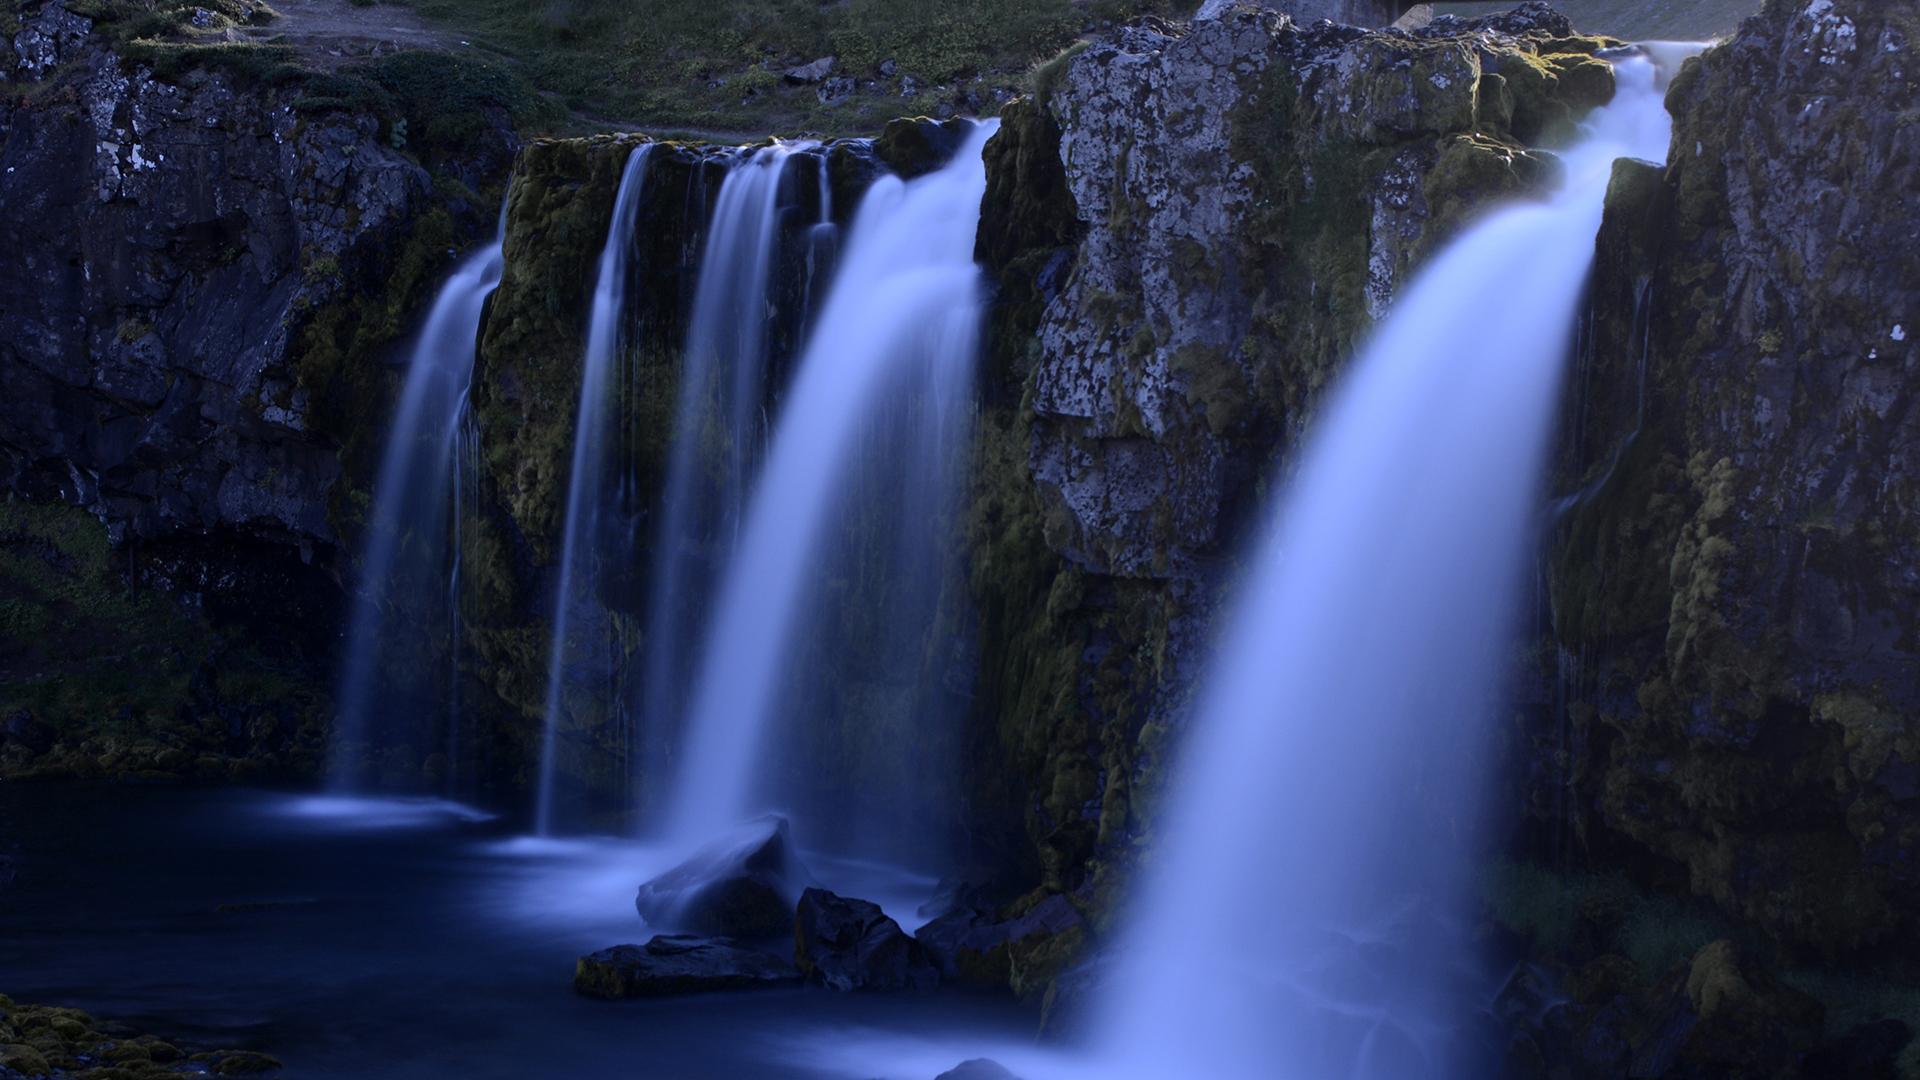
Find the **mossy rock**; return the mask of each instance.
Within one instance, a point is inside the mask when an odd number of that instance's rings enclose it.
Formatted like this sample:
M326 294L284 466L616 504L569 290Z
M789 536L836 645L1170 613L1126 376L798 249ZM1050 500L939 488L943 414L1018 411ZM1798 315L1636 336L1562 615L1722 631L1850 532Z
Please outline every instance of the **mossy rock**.
M973 126L973 121L959 119L942 121L923 117L891 119L873 143L874 156L903 179L910 179L937 170L946 164L966 141Z

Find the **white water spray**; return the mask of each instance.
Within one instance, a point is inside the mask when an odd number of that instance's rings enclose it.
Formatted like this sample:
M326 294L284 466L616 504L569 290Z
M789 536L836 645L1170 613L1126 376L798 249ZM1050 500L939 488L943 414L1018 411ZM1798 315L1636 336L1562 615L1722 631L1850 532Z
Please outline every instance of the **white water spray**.
M971 258L986 181L981 151L997 124L979 125L948 167L910 182L883 177L867 194L854 220L839 267L786 399L765 467L758 478L735 557L726 574L693 694L686 748L668 824L677 836L693 841L719 834L757 810L754 788L775 706L773 698L798 625L825 529L839 505L858 431L892 388L911 386L917 377L945 386L969 376L975 359L980 311L979 273Z
M1403 1080L1467 1074L1457 1032L1472 1003L1473 950L1467 938L1490 709L1496 701L1566 355L1615 158L1665 158L1669 131L1654 63L1637 56L1619 61L1617 100L1594 114L1584 140L1565 154L1566 181L1551 201L1505 208L1471 228L1415 279L1325 407L1304 449L1299 470L1259 552L1210 672L1159 831L1158 852L1122 942L1096 1024L1101 1076Z

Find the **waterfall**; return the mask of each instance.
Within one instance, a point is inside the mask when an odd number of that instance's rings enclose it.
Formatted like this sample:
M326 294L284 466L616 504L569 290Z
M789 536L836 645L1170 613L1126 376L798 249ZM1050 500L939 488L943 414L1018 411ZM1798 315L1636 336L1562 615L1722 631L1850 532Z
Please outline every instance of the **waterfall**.
M384 720L414 718L439 689L423 683L404 695L381 685L383 672L407 672L403 659L432 643L417 619L434 617L432 596L443 582L457 590L458 575L445 576L449 523L459 515L450 505L458 486L450 484L486 300L501 280L504 267L505 206L495 240L462 263L439 293L409 359L406 378L376 482L359 587L354 598L329 764L329 784L335 790L356 790L366 782L361 763L376 729ZM445 603L450 647L458 652L457 601L450 591Z
M457 798L461 792L460 760L464 750L461 681L463 607L462 573L464 569L467 516L477 507L480 475L480 435L469 392L462 395L454 430L450 552L452 565L448 576L446 615L450 629L446 732L445 747L447 770L444 787L449 795Z
M782 221L782 189L789 159L814 143L778 143L741 152L720 188L702 258L679 386L660 523L656 535L644 646L641 717L645 730L655 738L668 737L686 695L687 639L699 632L698 610L707 602L707 561L728 551L759 435L768 348L767 328L775 321L770 292Z
M888 176L874 183L857 211L839 265L789 390L719 595L691 699L686 748L673 798L669 826L681 837L698 841L736 824L751 811L775 696L832 518L842 503L859 434L900 392L966 385L975 359L981 301L978 270L971 260L986 180L981 151L997 124L980 124L950 166L907 183Z
M546 836L553 828L559 730L568 699L568 683L582 674L576 668L596 636L605 647L605 630L593 616L600 611L597 574L602 561L624 557L629 552L602 550L617 545L601 544L604 503L603 481L607 461L613 399L620 390L614 378L622 344L622 320L634 247L634 231L653 143L636 146L625 163L605 244L600 258L583 362L564 530L556 590L541 766L535 812L536 830ZM588 699L617 702L621 696L602 687L588 687ZM588 665L595 674L611 675L610 667Z
M1487 736L1539 507L1541 476L1565 360L1615 158L1665 158L1670 133L1655 65L1638 55L1617 62L1618 94L1564 157L1567 177L1550 201L1500 209L1462 235L1413 281L1322 411L1250 572L1209 673L1158 828L1157 857L1144 877L1094 1019L1105 1076L1408 1078L1465 1075L1458 1035L1476 966L1468 934Z

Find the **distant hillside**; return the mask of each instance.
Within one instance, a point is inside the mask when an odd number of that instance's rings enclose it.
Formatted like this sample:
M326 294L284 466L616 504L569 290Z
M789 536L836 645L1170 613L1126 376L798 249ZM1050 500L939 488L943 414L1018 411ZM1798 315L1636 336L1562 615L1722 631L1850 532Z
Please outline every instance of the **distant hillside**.
M1585 32L1601 33L1632 40L1702 40L1732 32L1741 20L1757 11L1761 0L1548 0ZM1504 11L1516 6L1515 0L1504 2L1436 2L1435 11L1469 16Z

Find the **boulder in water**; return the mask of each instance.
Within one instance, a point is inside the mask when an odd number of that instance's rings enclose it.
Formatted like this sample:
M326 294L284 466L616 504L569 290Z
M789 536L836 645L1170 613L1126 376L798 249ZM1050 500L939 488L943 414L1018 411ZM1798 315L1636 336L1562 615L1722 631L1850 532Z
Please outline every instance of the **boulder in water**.
M1016 1075L994 1060L981 1058L965 1061L955 1068L939 1075L935 1080L1021 1080Z
M634 905L648 924L696 934L741 938L767 938L784 936L793 928L794 896L807 877L793 849L787 820L771 815L745 826L703 849L688 860L639 887Z
M606 999L638 998L766 987L798 982L801 975L793 963L785 958L745 947L731 940L680 936L656 936L644 945L619 945L578 959L573 988L582 995Z
M836 991L929 989L938 984L939 973L927 951L874 903L842 897L822 889L810 888L800 898L796 918L796 959L802 974Z

